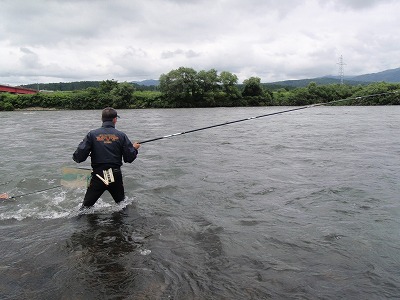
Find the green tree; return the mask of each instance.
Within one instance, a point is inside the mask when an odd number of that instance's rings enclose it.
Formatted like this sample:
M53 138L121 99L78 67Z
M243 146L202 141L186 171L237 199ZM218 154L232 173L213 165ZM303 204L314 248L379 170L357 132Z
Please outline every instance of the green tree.
M236 75L226 71L222 71L220 74L220 81L222 85L222 90L224 94L224 97L221 97L221 105L226 106L236 106L240 105L240 103L241 95L237 85L238 83L238 78Z
M262 85L261 84L261 79L258 77L251 77L248 79L244 80L244 86L243 90L242 95L245 99L246 103L246 105L253 106L257 106L272 105L273 101L273 96L272 92L266 91Z
M366 86L354 93L353 97L360 99L356 99L351 102L352 105L400 105L400 99L399 92L400 85L398 84L387 83L383 82L373 83ZM397 91L397 93L394 92Z
M274 97L275 101L274 105L288 105L288 97L290 94L290 92L284 88L280 88L274 92Z
M179 69L173 70L166 74L162 74L160 77L160 90L163 94L165 100L173 107L195 107L195 104L193 95L195 95L197 90L196 81L197 72L191 68L180 67Z
M210 69L212 70L206 71L202 70L197 73L196 80L197 81L196 86L196 94L195 96L196 106L217 106L216 99L217 95L220 89L220 84L219 86L220 79L215 69Z
M244 80L243 85L244 83L243 93L242 91L242 96L247 97L264 96L264 90L261 84L261 79L258 77L251 77L248 79Z
M4 93L0 93L0 111L10 111L14 110L14 107L12 103L12 99L9 95L8 97L9 94Z
M135 90L132 84L130 84L126 82L122 83L120 83L115 87L111 90L110 94L114 108L129 108L130 106L133 102L133 93Z
M109 93L115 88L118 86L118 82L114 80L106 80L101 82L99 88L100 86L100 92L103 93Z
M309 101L309 91L307 88L301 87L303 88L297 88L291 92L287 99L288 99L288 105L291 105L300 106L312 104Z

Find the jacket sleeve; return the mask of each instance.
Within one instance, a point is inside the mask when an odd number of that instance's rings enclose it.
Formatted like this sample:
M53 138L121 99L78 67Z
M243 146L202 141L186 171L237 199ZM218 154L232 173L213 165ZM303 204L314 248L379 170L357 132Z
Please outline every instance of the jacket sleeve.
M76 150L73 154L73 160L78 163L85 161L89 155L91 151L91 142L90 133L88 133L81 143L78 146Z
M127 136L126 135L124 139L123 150L123 158L124 162L128 163L132 163L136 158L138 153L138 150L133 147L133 145Z

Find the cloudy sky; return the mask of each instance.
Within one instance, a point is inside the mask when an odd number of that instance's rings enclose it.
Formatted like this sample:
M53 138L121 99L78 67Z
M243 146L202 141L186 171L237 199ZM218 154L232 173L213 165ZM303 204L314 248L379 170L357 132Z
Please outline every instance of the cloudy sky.
M215 69L219 72L228 71L237 75L240 82L252 76L260 77L263 82L309 78L339 73L339 57L343 56L345 75L357 75L376 72L400 67L400 1L390 0L96 0L0 0L0 83L14 85L20 84L114 79L120 82L149 79L158 79L160 75L182 66L192 68L197 71Z

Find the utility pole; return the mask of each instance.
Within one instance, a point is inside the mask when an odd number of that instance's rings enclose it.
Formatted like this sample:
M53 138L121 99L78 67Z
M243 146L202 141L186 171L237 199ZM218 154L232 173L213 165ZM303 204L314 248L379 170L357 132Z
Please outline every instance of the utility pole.
M340 81L341 85L343 85L344 71L344 65L346 65L343 60L343 56L341 55L339 59L338 66L339 64L339 73Z

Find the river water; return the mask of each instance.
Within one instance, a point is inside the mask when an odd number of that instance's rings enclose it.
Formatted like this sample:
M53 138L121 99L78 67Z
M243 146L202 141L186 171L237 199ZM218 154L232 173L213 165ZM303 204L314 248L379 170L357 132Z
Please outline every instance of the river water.
M0 299L389 299L400 298L400 145L400 106L382 107L317 107L229 125L143 144L136 162L122 166L127 197L123 204L116 205L108 194L104 194L89 214L77 215L85 190L62 187L36 193L34 192L58 186L63 166L77 167L70 157L88 130L100 126L100 111L34 111L0 112L2 144L0 148L0 192L24 196L0 202ZM202 127L283 110L282 107L250 108L121 110L117 128L127 133L133 142ZM78 166L88 167L88 161Z

